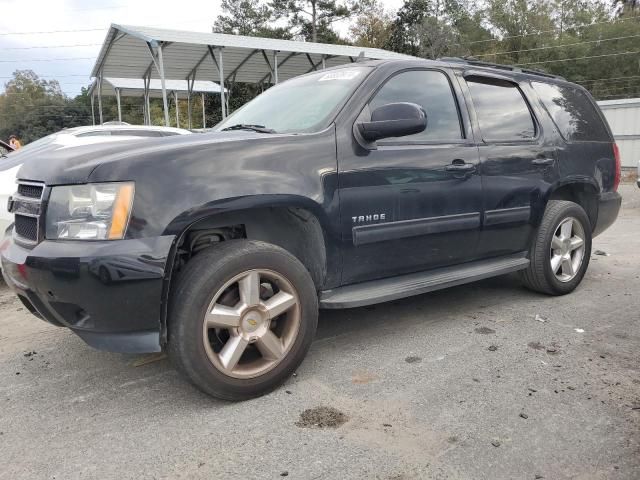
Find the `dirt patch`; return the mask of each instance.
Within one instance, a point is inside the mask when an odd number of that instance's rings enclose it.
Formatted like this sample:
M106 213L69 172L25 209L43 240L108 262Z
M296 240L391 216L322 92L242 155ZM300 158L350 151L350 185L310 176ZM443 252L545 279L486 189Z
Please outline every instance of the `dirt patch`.
M17 297L15 296L10 296L9 298L1 299L0 302L0 307L10 306L18 303L19 301Z
M530 348L537 350L545 350L546 348L545 346L538 341L534 342L530 342L526 345Z
M348 421L348 417L343 413L332 407L321 406L311 409L304 410L300 415L300 419L294 424L297 426L303 428L337 428Z
M409 356L405 358L405 362L410 364L414 363L418 363L422 361L422 358L417 356Z
M357 384L366 384L370 383L379 379L377 375L367 372L355 372L352 377L352 383Z
M475 329L475 332L479 334L492 334L496 333L495 330L492 329L487 327L479 327Z
M546 348L546 352L551 355L556 355L560 353L560 349L558 345L554 343Z

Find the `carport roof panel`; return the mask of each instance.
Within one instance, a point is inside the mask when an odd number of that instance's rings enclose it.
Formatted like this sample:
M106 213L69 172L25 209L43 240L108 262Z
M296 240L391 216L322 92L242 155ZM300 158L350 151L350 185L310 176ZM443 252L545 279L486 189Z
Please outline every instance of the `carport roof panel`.
M102 94L108 96L116 96L116 89L120 90L121 96L139 97L144 95L144 80L140 78L123 78L103 77ZM194 82L192 93L209 93L216 94L220 92L220 86L215 82L199 80ZM167 92L188 93L188 86L186 80L176 80L168 79L165 83ZM150 97L155 98L162 98L160 79L151 79L149 86ZM98 80L96 78L91 85L89 92L91 94L97 91L97 84Z
M273 63L273 52L278 52L278 75L281 80L306 73L321 65L323 56L331 66L349 63L361 54L368 59L416 58L380 49L256 37L174 30L149 27L129 26L112 24L93 69L92 76L97 77L102 67L103 76L116 77L142 78L149 69L153 78L160 78L152 63L147 43L154 47L162 44L166 78L187 78L197 66L196 79L212 79L220 76L214 61L209 56L208 47L222 48L224 74L228 80L232 73L238 82L255 82L268 79Z

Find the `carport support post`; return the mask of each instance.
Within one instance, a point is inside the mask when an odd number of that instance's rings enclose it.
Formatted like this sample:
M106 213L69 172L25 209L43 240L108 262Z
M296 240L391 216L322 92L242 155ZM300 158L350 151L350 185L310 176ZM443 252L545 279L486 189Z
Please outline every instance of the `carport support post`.
M206 123L205 104L205 93L203 92L201 93L202 105L202 115L203 125L203 129L206 128Z
M188 124L188 128L191 129L192 127L192 121L191 117L192 113L191 102L191 96L189 90L187 93L187 106Z
M176 91L174 91L175 110L176 116L176 127L178 128L180 127L179 122L179 105L178 92Z
M151 125L150 105L149 98L150 76L150 71L143 77L144 85L144 103L143 107L144 113L144 125Z
M118 121L121 122L122 122L121 102L120 91L119 87L115 89L117 103L118 115Z
M278 52L274 50L274 84L278 84Z
M192 130L192 112L191 99L193 87L195 79L195 74L194 72L194 77L191 81L188 77L187 80L187 98L188 120L188 128Z
M145 96L144 100L145 104L144 103L145 113L145 124L147 125L151 125L150 103L149 97L149 93L148 92Z
M160 76L163 101L164 114L165 122L165 126L169 127L170 126L168 106L168 101L166 87L164 68L163 59L162 46L160 43L157 47L158 55L158 67Z
M91 102L92 123L93 126L95 126L95 102L94 93L92 92L90 100Z
M101 70L99 74L98 85L98 103L99 115L100 125L103 125L103 120L102 99L102 72Z
M225 119L226 117L226 106L224 81L223 64L223 59L222 48L218 48L218 63L220 78L220 85L221 89L220 92L221 108L222 118Z

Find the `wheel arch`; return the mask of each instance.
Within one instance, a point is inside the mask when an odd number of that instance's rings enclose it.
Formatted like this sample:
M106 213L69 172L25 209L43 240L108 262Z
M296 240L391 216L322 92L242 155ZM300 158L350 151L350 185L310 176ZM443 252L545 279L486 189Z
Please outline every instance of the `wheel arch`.
M545 205L551 200L564 200L571 201L581 206L585 211L589 219L593 231L597 222L598 212L598 201L600 189L595 181L580 178L578 179L567 179L554 185L547 193L545 200Z
M168 259L162 300L161 337L162 344L166 343L168 309L172 287L175 277L184 261L184 255L190 256L189 247L186 243L195 232L211 232L215 235L230 232L234 234L228 239L243 238L263 241L280 246L295 256L308 270L318 291L327 283L328 278L336 273L329 271L330 243L328 237L329 221L319 205L307 198L287 195L265 196L261 195L254 197L244 197L207 205L184 212L175 219L167 229L167 233L172 232L176 238ZM210 247L215 248L213 242Z

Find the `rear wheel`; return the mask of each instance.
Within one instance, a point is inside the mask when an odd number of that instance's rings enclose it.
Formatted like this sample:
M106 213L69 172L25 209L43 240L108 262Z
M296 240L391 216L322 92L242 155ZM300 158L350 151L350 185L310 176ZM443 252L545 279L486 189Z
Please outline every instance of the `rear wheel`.
M548 202L541 224L530 250L530 266L520 274L524 283L529 289L553 295L560 295L569 293L577 287L586 273L590 258L592 241L590 222L585 212L578 204L569 201L553 200Z
M279 385L299 366L309 348L316 330L318 313L317 296L313 282L305 267L293 256L279 247L261 242L241 240L223 243L199 254L187 264L172 295L171 314L169 320L169 353L176 366L200 389L216 397L229 400L242 400L266 393Z

